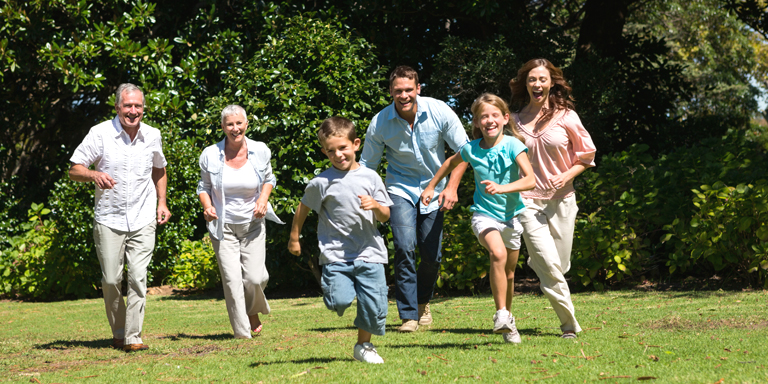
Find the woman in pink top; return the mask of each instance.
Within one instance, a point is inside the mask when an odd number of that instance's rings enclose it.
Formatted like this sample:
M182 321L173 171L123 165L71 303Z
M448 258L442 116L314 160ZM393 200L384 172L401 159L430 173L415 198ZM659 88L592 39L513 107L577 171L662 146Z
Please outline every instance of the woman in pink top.
M542 292L547 296L560 320L563 338L576 338L576 333L581 331L564 275L570 268L570 256L577 208L573 180L586 169L593 166L596 149L590 136L583 126L575 111L570 93L571 88L565 80L561 70L545 59L533 59L523 65L519 70L516 78L510 81L512 96L510 105L519 131L524 137L536 180L536 188L520 193L527 208L519 217L524 229L523 237L529 254L528 263L538 275Z

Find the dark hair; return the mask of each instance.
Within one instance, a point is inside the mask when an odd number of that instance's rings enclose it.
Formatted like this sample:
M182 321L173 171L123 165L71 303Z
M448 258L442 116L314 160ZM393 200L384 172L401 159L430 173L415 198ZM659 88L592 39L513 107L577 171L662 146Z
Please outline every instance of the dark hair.
M529 60L518 70L516 78L510 80L509 84L512 94L510 102L511 109L519 113L530 101L530 97L527 90L527 78L530 71L535 68L544 66L549 72L552 85L549 92L548 103L544 106L545 112L540 121L547 121L552 118L555 110L574 109L573 97L570 93L572 89L564 77L562 70L553 65L551 62L543 58ZM555 108L548 108L552 104Z
M418 73L412 68L408 66L403 65L395 68L390 75L389 80L389 85L391 89L392 85L396 78L407 78L415 81L417 85L419 84Z
M473 115L472 123L473 127L472 133L474 138L478 139L483 137L480 122L481 109L485 103L493 106L500 110L503 115L509 116L510 112L507 103L501 98L495 95L488 93L484 93L474 101L471 107L471 111ZM508 122L504 127L502 127L504 133L512 136L524 143L525 139L519 133L515 125Z
M344 118L345 117L334 116L323 121L317 131L317 136L321 146L324 145L325 140L330 137L346 137L353 142L357 137L354 123L348 119Z

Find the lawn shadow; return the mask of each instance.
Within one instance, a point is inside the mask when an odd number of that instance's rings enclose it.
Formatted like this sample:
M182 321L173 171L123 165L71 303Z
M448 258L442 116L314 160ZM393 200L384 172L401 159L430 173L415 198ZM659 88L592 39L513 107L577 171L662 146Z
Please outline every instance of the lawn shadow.
M358 328L354 326L347 326L345 327L331 327L317 328L313 328L309 329L309 331L320 332L331 332L336 331L351 330L355 330Z
M220 289L214 289L202 291L195 291L187 292L180 294L176 294L164 296L160 296L159 299L161 301L189 301L212 300L212 299L219 300L223 300L224 298L223 289L219 288Z
M183 333L172 335L165 335L154 337L160 339L167 339L173 341L178 341L183 339L200 340L225 340L234 338L234 334L230 333L211 334L205 335L191 335Z
M80 347L94 349L111 348L112 346L113 339L109 338L110 339L84 340L58 340L48 343L35 345L34 349L47 350L53 349L56 350L64 350L72 348Z
M249 365L252 368L257 368L260 366L265 366L279 364L316 364L329 363L342 360L334 357L325 357L323 358L310 358L297 360L281 361L258 361L254 362ZM349 360L354 361L351 357Z
M483 335L490 336L495 334L490 331L486 329L468 328L437 328L433 329L425 330L426 332L437 333L464 334L470 334ZM541 329L537 328L518 328L518 332L522 335L534 335L538 336L542 335Z

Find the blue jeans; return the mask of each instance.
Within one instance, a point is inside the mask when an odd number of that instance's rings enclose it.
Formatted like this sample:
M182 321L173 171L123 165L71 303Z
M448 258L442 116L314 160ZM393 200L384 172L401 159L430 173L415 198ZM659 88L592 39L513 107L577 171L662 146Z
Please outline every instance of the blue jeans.
M384 264L370 263L360 260L352 262L336 262L323 265L321 284L323 292L324 303L328 309L335 311L341 317L345 310L351 306L353 301L357 296L357 314L354 325L358 328L379 336L384 335L388 308L387 296L388 292L386 281Z
M395 263L396 297L399 315L402 320L410 319L418 321L418 304L424 304L430 301L440 268L440 264L442 259L441 248L443 221L443 212L436 210L427 214L420 213L419 208L409 200L396 195L390 194L393 204L390 208L390 224L392 229L395 251ZM416 250L417 244L421 260L417 270L416 265Z

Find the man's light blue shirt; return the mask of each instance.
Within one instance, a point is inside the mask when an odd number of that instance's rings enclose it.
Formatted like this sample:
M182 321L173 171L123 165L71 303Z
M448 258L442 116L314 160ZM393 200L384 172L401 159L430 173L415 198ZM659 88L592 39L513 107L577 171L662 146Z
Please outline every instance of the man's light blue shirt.
M385 148L388 163L385 184L389 193L411 200L415 205L420 207L421 213L429 213L439 208L437 199L433 199L427 207L419 202L420 195L432 179L445 160L445 142L456 152L470 141L458 117L448 105L442 101L433 98L417 96L416 101L417 112L412 130L407 121L399 116L393 103L377 114L372 120L368 128L361 157L360 164L374 170L378 168ZM436 195L442 192L446 184L445 178L435 188Z

